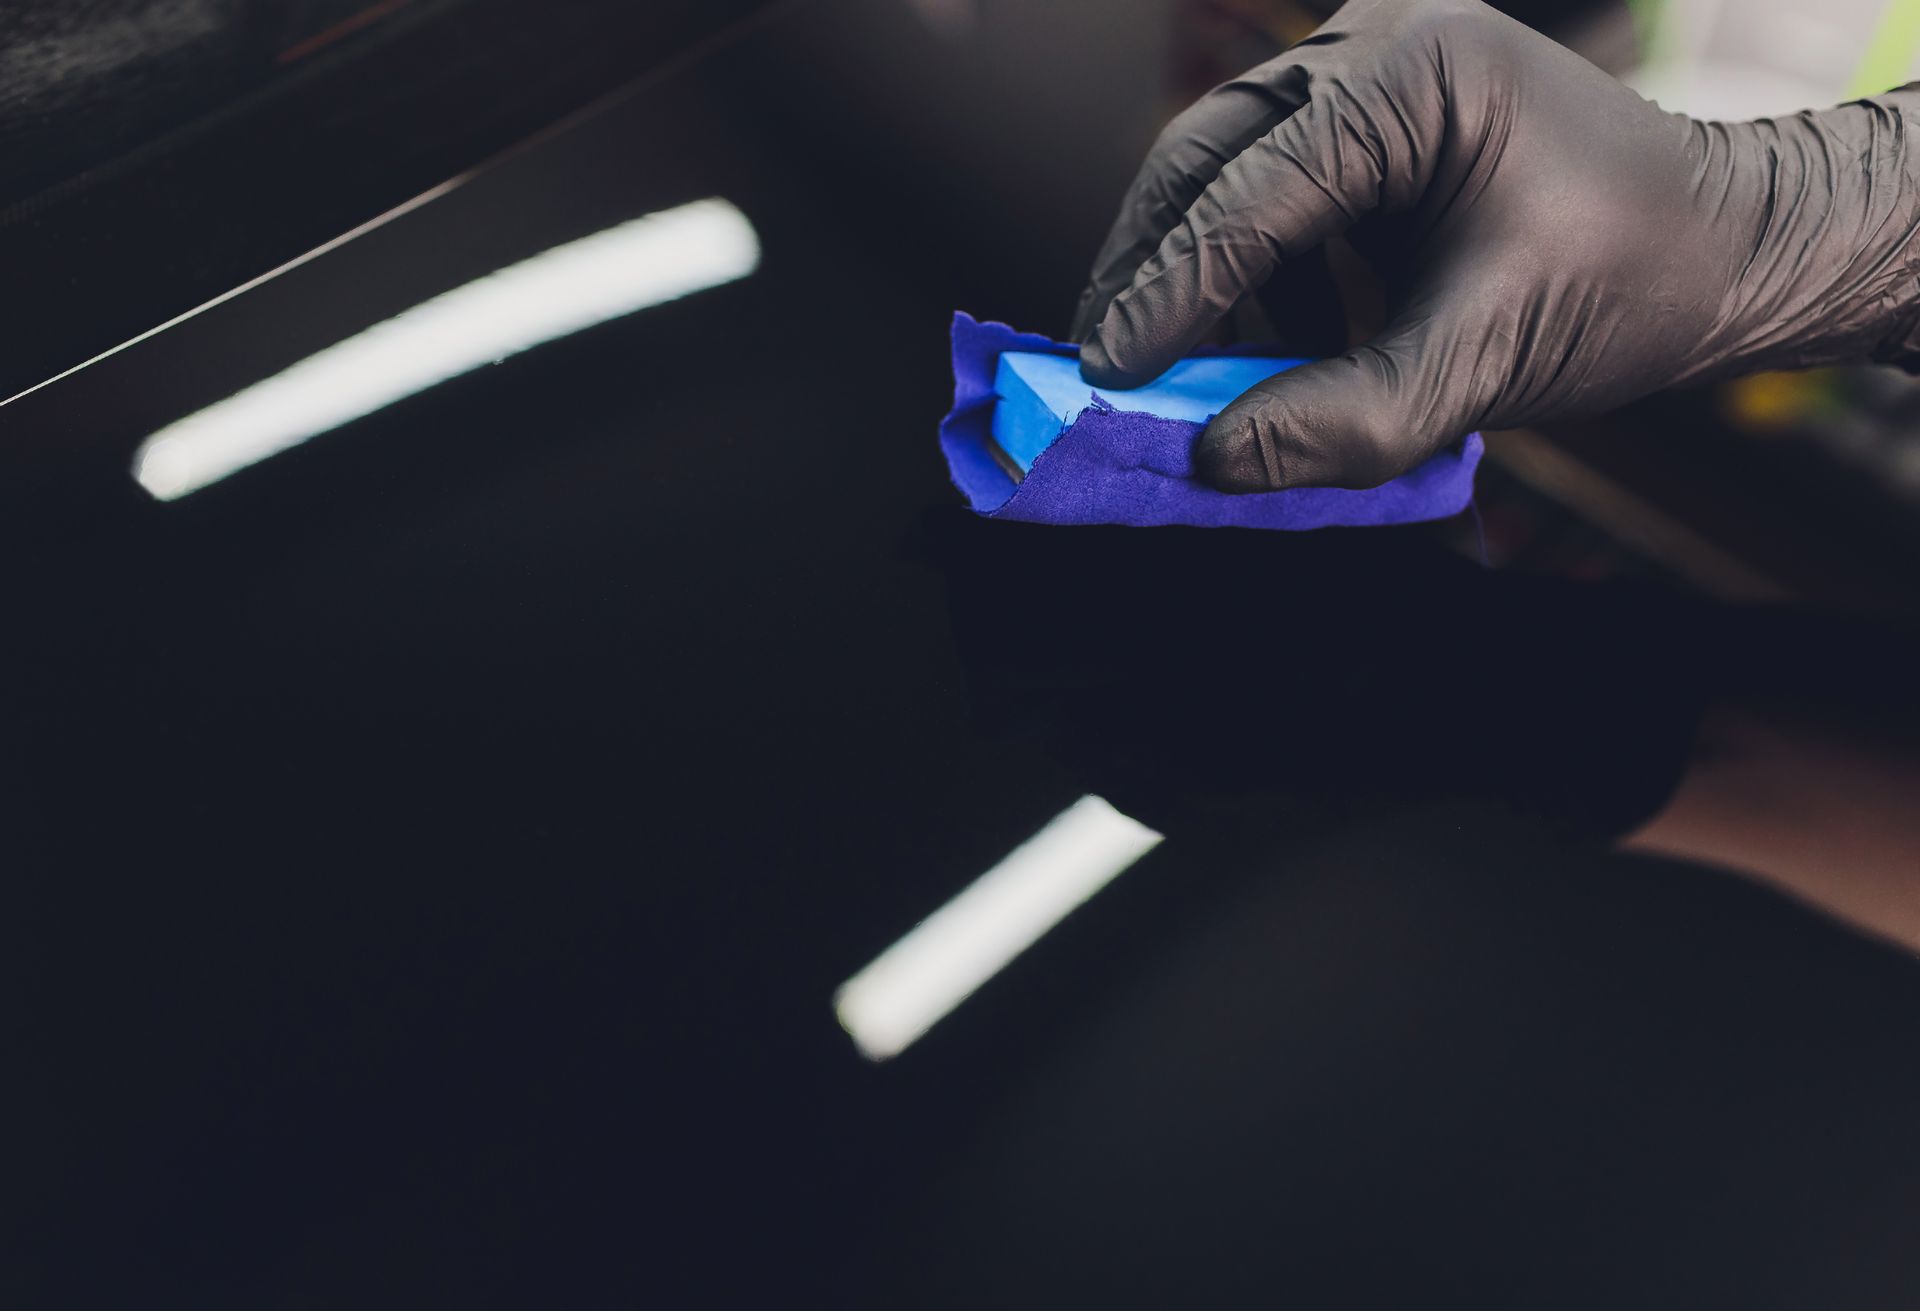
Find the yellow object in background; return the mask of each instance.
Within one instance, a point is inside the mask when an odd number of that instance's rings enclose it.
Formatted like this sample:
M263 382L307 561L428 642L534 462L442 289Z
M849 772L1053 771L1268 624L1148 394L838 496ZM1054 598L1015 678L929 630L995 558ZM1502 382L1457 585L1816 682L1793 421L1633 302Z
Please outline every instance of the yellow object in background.
M1847 98L1852 99L1877 95L1906 83L1910 78L1916 54L1920 49L1920 0L1888 0L1862 61L1848 87Z
M1829 370L1810 370L1798 372L1763 372L1729 382L1720 391L1721 409L1729 421L1742 429L1756 434L1773 435L1791 430L1812 413L1828 404L1832 397L1832 378Z

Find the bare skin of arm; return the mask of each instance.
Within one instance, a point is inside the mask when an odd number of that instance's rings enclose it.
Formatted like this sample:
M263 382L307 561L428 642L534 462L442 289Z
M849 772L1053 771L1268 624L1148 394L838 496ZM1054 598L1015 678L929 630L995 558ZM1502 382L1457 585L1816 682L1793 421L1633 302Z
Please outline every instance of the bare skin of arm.
M1763 882L1863 932L1920 954L1920 751L1792 712L1719 709L1707 715L1694 761L1667 807L1623 842L1627 848L1719 866Z

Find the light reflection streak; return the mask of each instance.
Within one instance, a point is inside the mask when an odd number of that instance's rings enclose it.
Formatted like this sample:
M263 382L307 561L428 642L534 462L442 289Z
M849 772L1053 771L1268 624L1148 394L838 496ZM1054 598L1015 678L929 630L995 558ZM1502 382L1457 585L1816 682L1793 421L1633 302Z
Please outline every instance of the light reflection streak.
M838 1018L864 1054L877 1062L897 1055L1065 917L1161 842L1161 835L1121 813L1097 795L1077 801L841 986L833 1000Z
M135 476L159 500L175 499L314 437L477 367L632 312L743 278L758 266L759 240L749 220L734 205L715 197L639 218L550 250L431 299L149 436L135 457Z

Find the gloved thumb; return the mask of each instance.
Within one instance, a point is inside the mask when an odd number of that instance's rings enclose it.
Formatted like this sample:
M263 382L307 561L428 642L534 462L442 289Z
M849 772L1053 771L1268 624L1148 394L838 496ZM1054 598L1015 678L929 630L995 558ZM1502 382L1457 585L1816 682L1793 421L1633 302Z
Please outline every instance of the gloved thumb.
M1368 488L1385 482L1410 469L1462 433L1451 431L1462 411L1440 383L1447 375L1425 325L1406 327L1341 355L1309 363L1271 377L1237 398L1206 427L1194 449L1195 477L1209 486L1236 494L1306 487Z

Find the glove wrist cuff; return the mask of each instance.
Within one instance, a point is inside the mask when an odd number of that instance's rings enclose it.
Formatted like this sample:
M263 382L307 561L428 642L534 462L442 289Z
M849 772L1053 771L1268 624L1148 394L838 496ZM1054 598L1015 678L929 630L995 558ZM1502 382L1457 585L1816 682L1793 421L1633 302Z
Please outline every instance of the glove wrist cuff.
M1897 128L1898 166L1892 175L1898 187L1898 199L1886 222L1883 248L1878 254L1885 262L1889 273L1882 283L1877 314L1872 317L1879 334L1867 342L1864 357L1873 362L1894 364L1910 372L1920 372L1920 83L1914 81L1865 102L1889 113Z
M1756 245L1743 270L1740 311L1730 317L1737 340L1723 343L1702 374L1719 375L1757 370L1880 361L1920 371L1920 82L1885 94L1823 110L1736 126L1749 136L1741 148L1755 167L1743 171L1752 199L1739 212L1752 215Z

